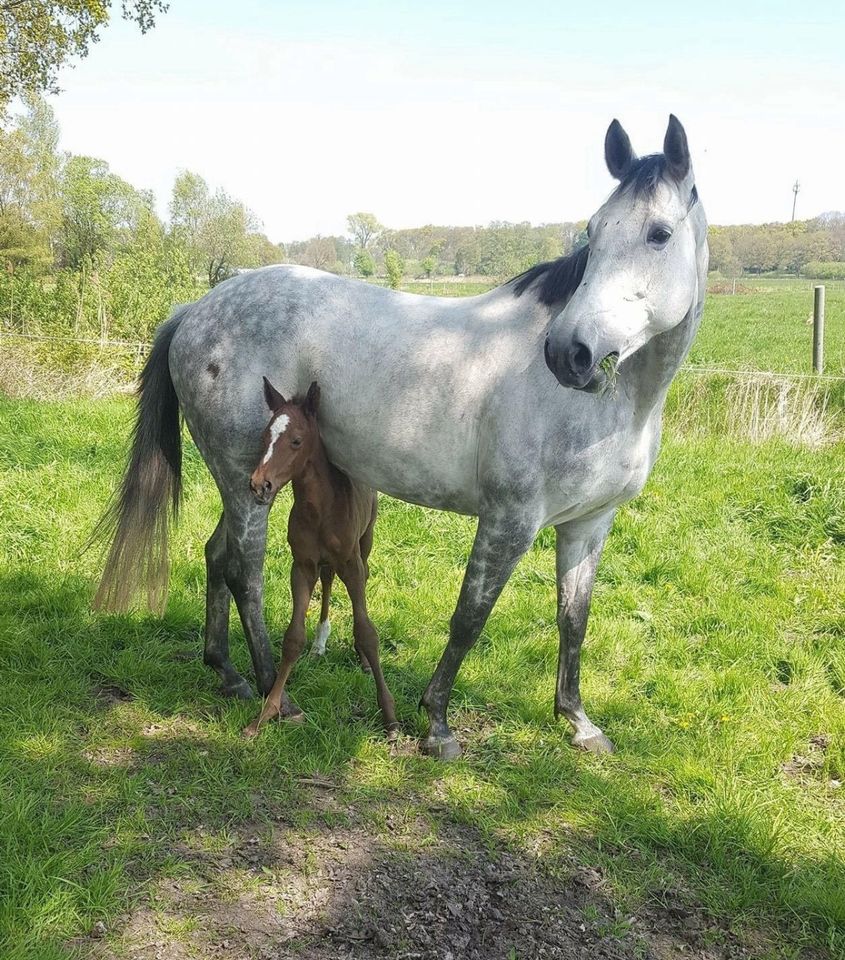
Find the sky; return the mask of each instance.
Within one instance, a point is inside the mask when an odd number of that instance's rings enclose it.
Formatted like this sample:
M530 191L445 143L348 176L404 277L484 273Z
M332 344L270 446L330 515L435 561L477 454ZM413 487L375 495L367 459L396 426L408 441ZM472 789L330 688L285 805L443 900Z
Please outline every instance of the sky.
M63 149L106 159L113 170L136 187L154 190L163 215L177 172L189 168L244 202L257 214L273 242L346 232L346 214L369 210L389 227L486 224L496 220L541 223L587 218L614 186L603 162L603 136L612 118L622 121L638 154L660 151L669 112L675 113L686 127L700 194L711 223L748 223L790 219L795 178L799 179L798 218L845 207L845 3L816 0L811 4L712 0L706 4L513 0L356 1L174 0L147 36L116 18L84 61L60 73L61 94L50 98L61 127Z

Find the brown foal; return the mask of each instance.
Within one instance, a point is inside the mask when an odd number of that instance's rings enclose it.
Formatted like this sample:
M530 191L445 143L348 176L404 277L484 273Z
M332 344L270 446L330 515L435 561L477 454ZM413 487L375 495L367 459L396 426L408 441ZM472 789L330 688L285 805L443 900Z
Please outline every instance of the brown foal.
M266 721L280 715L297 720L303 713L285 698L284 688L294 664L303 651L306 640L306 612L319 575L323 587L321 620L315 647L319 653L328 632L328 601L335 572L346 587L352 604L354 645L364 667L371 668L388 738L394 739L398 731L393 698L387 686L379 663L379 637L367 611L365 592L378 498L374 490L355 482L329 462L316 424L320 390L314 381L304 399L286 400L264 377L264 396L273 415L264 433L261 459L249 482L257 501L269 504L279 490L292 480L294 500L288 523L288 538L293 558L291 577L293 613L283 639L282 658L276 681L258 718L243 731L246 736L255 736Z

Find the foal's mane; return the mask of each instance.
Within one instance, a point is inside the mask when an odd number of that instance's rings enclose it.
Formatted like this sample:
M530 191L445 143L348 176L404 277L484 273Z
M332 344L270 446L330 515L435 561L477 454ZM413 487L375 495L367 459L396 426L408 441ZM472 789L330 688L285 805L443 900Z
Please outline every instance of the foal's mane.
M507 281L504 285L513 287L514 296L519 297L537 282L536 297L543 305L550 306L563 302L573 294L583 278L589 256L589 245L585 244L568 255L554 260L540 263ZM666 162L663 154L651 154L636 159L614 192L618 194L630 191L636 196L652 196L666 173ZM697 188L693 186L687 208L692 208L698 200Z

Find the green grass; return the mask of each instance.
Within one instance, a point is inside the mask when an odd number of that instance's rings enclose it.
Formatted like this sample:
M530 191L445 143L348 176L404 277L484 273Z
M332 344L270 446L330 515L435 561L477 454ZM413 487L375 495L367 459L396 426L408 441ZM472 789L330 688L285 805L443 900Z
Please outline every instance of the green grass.
M343 783L343 798L382 835L394 815L469 823L496 844L534 852L564 877L578 861L601 867L609 895L627 912L646 902L688 896L751 937L762 931L773 955L794 956L805 947L845 955L845 789L831 784L845 775L845 444L812 451L775 441L758 447L723 436L679 434L682 405L674 398L663 453L643 496L620 512L600 571L583 668L584 701L620 749L614 757L594 758L570 749L566 729L551 719L556 655L553 536L546 530L518 568L455 686L452 717L466 749L465 760L443 767L412 753L392 755L382 739L371 681L359 672L351 646L349 604L338 589L327 657L298 664L290 689L309 717L301 728L272 724L255 743L238 735L257 707L218 699L215 678L190 654L200 650L204 591L203 545L217 518L217 493L192 445L186 448L186 510L174 541L171 597L166 618L96 616L88 609L99 559L79 551L122 466L132 404L126 401L47 403L0 401L0 832L0 955L9 960L65 958L64 942L114 918L162 877L191 878L191 862L172 855L174 843L220 842L243 821L270 820L282 809L294 826L324 815L304 802L295 778L320 774ZM386 673L405 732L417 738L426 728L415 706L442 649L475 523L383 499L372 561L370 611L381 633ZM278 639L290 608L282 505L275 513L267 568L269 624ZM133 699L106 707L91 692L107 683L129 691ZM816 758L798 775L783 771L794 755ZM249 662L238 625L232 647L242 670ZM821 733L830 739L825 750L811 745Z

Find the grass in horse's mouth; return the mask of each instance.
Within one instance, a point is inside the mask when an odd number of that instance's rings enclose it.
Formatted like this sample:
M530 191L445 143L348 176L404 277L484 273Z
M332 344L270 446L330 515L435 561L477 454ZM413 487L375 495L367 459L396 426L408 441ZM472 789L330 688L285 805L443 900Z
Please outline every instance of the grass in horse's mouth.
M602 392L611 391L615 391L617 378L617 370L619 362L619 353L611 353L604 357L599 363L599 369L604 372L606 379L605 390Z

